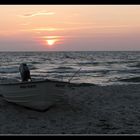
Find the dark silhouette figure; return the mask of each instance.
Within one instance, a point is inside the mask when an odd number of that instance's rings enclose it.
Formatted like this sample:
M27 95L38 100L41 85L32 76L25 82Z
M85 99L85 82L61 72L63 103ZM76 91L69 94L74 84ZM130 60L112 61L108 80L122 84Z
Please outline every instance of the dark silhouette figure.
M31 81L30 71L26 63L22 63L22 65L21 63L19 69L21 77L21 78L23 82L26 81L28 81L30 79Z

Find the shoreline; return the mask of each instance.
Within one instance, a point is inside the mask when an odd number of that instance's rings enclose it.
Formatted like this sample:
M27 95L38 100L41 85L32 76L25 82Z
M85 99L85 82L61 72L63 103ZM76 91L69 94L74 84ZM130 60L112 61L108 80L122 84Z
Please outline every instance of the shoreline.
M100 86L96 85L90 86L86 85L86 86L81 85L74 88L69 88L65 94L63 101L58 103L47 111L43 112L40 112L22 107L8 102L1 97L0 98L0 134L49 134L94 134L136 134L140 134L140 84L131 84L127 85L116 85Z

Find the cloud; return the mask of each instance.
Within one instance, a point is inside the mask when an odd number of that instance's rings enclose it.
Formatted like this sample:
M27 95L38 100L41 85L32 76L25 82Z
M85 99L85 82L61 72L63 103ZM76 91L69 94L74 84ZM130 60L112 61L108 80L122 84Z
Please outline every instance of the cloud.
M49 15L54 15L56 13L52 12L37 12L35 13L29 13L22 15L20 15L20 17L27 18L36 16Z
M38 31L53 31L62 30L66 30L62 28L36 28L31 30Z
M20 31L27 32L38 31L36 32L44 31L53 32L53 31L66 30L62 28L35 28L33 29L20 29Z
M113 28L122 28L126 27L127 28L132 26L126 25L113 25L115 26L111 25L113 26L105 25L99 25L101 26L95 25L89 25L91 26L87 25L89 26L83 26L73 27L59 28L48 28L42 27L44 28L38 28L32 29L30 30L39 31L50 31L65 30L76 30L87 29L91 29L102 28L100 29L104 28L106 29Z
M78 34L79 32L85 34L95 34L93 35L97 34L110 33L127 33L128 30L129 32L133 30L133 27L132 27L128 25L111 25L113 26L105 25L96 25L94 26L83 26L75 27L77 26L71 27L64 27L66 28L60 27L44 27L28 29L20 29L21 32L27 32L41 34L59 33L62 34Z

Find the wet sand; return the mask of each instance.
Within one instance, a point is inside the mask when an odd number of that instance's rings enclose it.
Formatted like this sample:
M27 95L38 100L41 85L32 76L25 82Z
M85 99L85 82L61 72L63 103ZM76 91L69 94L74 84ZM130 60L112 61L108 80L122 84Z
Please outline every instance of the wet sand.
M32 110L10 103L6 101L0 96L0 134L140 134L140 84L133 85L124 85L102 86L81 86L73 88L69 88L65 94L63 100L48 110L44 112L40 112Z

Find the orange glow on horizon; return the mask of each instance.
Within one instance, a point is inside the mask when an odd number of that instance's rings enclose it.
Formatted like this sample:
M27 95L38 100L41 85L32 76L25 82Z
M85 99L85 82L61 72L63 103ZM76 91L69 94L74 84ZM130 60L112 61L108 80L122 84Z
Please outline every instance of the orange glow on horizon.
M50 45L51 48L55 46L55 48L57 44L60 44L60 42L63 43L62 40L63 39L59 37L61 36L44 36L39 38L41 39L40 42L44 42L43 45L44 46L49 47Z

